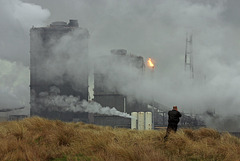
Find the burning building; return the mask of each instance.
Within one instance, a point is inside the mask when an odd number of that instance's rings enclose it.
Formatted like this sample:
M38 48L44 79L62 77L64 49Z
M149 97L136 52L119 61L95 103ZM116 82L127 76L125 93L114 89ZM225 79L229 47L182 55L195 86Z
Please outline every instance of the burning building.
M81 121L87 122L88 118L88 113L83 113L63 112L56 107L55 110L53 107L44 105L41 99L42 96L51 95L71 95L77 97L81 100L88 100L88 71L87 67L88 49L88 42L89 34L87 29L79 27L77 20L70 20L69 23L63 22L54 22L46 27L33 27L30 31L30 71L31 109L31 115L36 115L52 119L59 119L65 121L71 121L75 118L81 118Z

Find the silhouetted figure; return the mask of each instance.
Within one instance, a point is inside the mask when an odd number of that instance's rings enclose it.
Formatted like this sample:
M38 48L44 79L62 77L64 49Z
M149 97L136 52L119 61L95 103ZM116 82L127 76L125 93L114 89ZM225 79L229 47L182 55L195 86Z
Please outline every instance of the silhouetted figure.
M177 106L173 106L173 109L172 110L168 112L168 125L166 133L166 136L163 138L166 140L171 131L176 132L178 127L178 124L180 120L179 118L182 116L180 112L178 111Z

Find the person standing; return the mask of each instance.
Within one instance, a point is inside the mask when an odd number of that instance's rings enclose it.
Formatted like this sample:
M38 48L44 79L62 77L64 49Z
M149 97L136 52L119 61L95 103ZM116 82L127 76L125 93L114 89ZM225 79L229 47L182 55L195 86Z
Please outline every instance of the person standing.
M176 132L178 127L178 124L180 120L181 115L182 116L180 112L178 110L177 106L173 106L173 109L172 110L168 112L168 126L166 132L166 136L163 138L166 140L171 131Z

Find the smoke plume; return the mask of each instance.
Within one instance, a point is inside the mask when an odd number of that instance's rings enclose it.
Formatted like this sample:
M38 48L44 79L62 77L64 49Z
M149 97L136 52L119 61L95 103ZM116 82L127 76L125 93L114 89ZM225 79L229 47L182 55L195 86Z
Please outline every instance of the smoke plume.
M157 1L153 0L147 3L144 1L113 1L105 0L100 2L90 1L77 1L73 0L68 3L64 1L57 1L59 7L56 7L56 1L48 1L44 0L40 2L35 0L28 0L28 2L33 2L51 10L51 15L47 22L58 20L68 20L69 17L78 19L80 26L88 28L91 36L89 40L89 54L93 59L99 56L108 54L111 49L123 48L134 54L144 56L144 58L152 57L156 62L156 67L152 78L145 78L145 81L140 80L128 86L124 84L118 84L119 88L128 94L137 94L140 98L148 97L146 93L154 96L154 99L168 106L179 104L180 110L196 112L211 108L215 108L217 112L231 114L237 111L239 102L238 97L239 93L236 89L239 81L239 73L237 70L239 66L238 60L239 56L239 38L235 33L239 33L237 17L238 10L234 6L238 5L239 1L225 1L221 0L209 1L193 1L185 0L180 2L176 0L164 1ZM199 80L189 80L189 76L184 72L184 59L186 32L193 32L193 41L194 67L196 77L200 77ZM132 80L130 71L124 78L126 83ZM118 69L119 73L128 72L124 69ZM115 75L114 79L124 79ZM133 90L127 90L129 86ZM61 12L64 7L65 13ZM231 109L226 111L225 107ZM76 8L71 7L76 5Z
M46 108L43 110L54 111L58 111L65 112L63 111L76 112L84 112L100 114L109 115L113 115L122 117L131 118L129 114L121 112L117 110L113 107L103 107L98 103L93 101L89 102L85 100L80 100L80 98L78 97L62 95L58 95L60 94L60 90L56 87L51 87L49 92L42 92L39 94L40 98L38 98L39 104L42 104L37 108Z
M116 87L122 93L136 98L139 100L154 100L168 106L178 105L180 111L196 113L201 113L209 108L214 110L224 118L235 114L239 115L239 99L240 91L236 88L240 86L239 60L240 42L239 31L240 22L239 17L240 11L238 7L240 3L238 0L169 0L155 0L145 1L134 0L130 1L126 0L109 0L97 1L71 0L67 1L61 0L24 0L24 2L13 0L10 2L19 2L21 4L30 4L25 6L35 6L36 10L43 16L41 20L45 20L49 15L50 10L51 14L47 20L48 24L53 21L60 20L67 20L70 18L78 19L81 27L87 28L90 32L89 47L90 63L99 56L106 55L111 49L126 48L130 53L143 56L146 60L150 56L157 62L153 74L146 74L140 79L135 75L136 71L125 67L121 67L117 66L110 75L111 81L110 87ZM0 31L1 37L0 44L1 48L7 51L2 57L8 60L14 60L28 64L28 56L23 56L18 53L28 53L29 48L28 44L28 33L24 32L26 30L19 30L19 23L12 16L13 10L6 10L6 4L10 5L9 1L1 0L1 25L6 28ZM195 79L189 79L189 73L184 71L184 59L186 32L193 32L193 51ZM14 48L9 42L16 44ZM8 17L13 20L9 23ZM32 12L34 10L23 10ZM36 7L38 5L43 7Z
M44 20L46 20L51 13L46 9L42 9L39 5L37 5L30 3L26 3L19 0L0 0L0 24L1 28L0 33L0 69L1 67L0 76L0 109L12 109L24 106L28 110L24 112L29 115L29 97L30 99L29 90L29 77L30 79L29 68L29 29L34 25L44 25Z

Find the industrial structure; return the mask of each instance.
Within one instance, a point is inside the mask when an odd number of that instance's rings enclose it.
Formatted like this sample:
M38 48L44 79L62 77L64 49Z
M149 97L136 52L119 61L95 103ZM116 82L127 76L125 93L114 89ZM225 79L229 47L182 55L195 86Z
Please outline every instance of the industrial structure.
M194 76L194 72L193 59L193 50L192 45L193 37L192 33L190 34L187 33L186 38L185 54L185 70L187 73L188 71L190 75L190 79L191 77L193 80Z
M84 112L79 112L65 111L58 107L54 106L46 101L52 101L43 98L54 95L65 96L73 96L82 100L94 101L99 103L103 106L114 107L119 111L129 113L133 111L139 111L143 110L147 111L146 106L135 100L128 101L128 98L122 94L113 87L114 82L108 82L109 72L116 63L118 63L121 69L121 63L132 68L136 68L141 74L144 69L144 62L143 57L127 54L127 51L123 49L119 50L112 50L110 55L98 58L95 62L94 67L88 67L88 42L89 34L87 30L79 27L77 20L70 20L70 23L62 22L54 22L46 27L33 27L30 31L30 71L31 109L31 116L35 115L51 119L57 119L65 121L80 121L88 123L93 123L103 125L130 127L130 119L116 116L109 116ZM93 88L94 98L89 98L89 72L91 68L93 68L94 76Z
M18 108L0 108L0 123L1 121L16 120L21 120L21 119L29 117L29 115L27 115L25 111L20 111L25 109L25 107L20 107Z
M87 29L79 27L77 20L70 20L69 23L63 22L53 22L50 26L37 28L33 27L30 31L30 71L31 109L31 116L36 115L53 119L59 119L65 121L71 121L75 118L81 118L81 121L87 122L88 118L88 113L82 113L64 112L52 109L52 108L42 104L40 97L45 93L51 94L50 87L58 87L58 95L72 95L87 100L88 96L88 76L87 63L86 61L88 57L88 42L89 34ZM78 77L74 79L75 76L79 76Z
M139 119L144 114L145 121L144 125L136 121L136 125L138 125L138 129L142 129L142 125L146 129L153 129L157 127L167 126L167 112L169 108L156 102L141 102L141 100L137 100L134 96L128 95L121 90L125 83L126 72L118 72L132 70L135 74L134 79L141 79L145 70L145 63L143 57L130 54L124 49L113 49L107 56L100 56L95 59L93 65L89 67L88 54L88 44L89 34L87 29L79 27L77 20L70 20L69 23L63 22L54 22L46 27L33 27L30 31L30 69L31 111L31 116L35 115L51 119L58 119L64 121L79 121L101 125L106 125L114 127L120 127L131 128L131 119L118 116L107 115L84 111L69 111L64 109L67 105L62 107L51 104L53 96L64 96L73 98L80 101L83 100L98 102L103 107L116 108L117 111L124 113L138 113ZM185 67L190 66L190 69L193 70L192 65L191 50L188 49L192 42L192 37L186 40ZM183 114L184 118L183 124L191 124L192 117L188 117ZM153 73L154 64L152 64L151 68Z
M143 57L130 54L127 53L127 50L123 49L111 49L111 55L103 56L97 59L95 63L94 70L94 101L99 102L103 106L115 107L118 111L123 112L130 114L131 112L148 111L147 105L143 103L138 100L135 100L125 95L119 91L119 87L117 87L118 83L117 80L113 79L114 77L121 78L125 77L125 73L117 72L123 70L123 68L131 70L134 69L139 77L141 77L145 69L145 65ZM110 116L94 114L94 123L101 125L106 125L118 127L124 127L131 128L131 120L128 118L124 118L116 116Z

